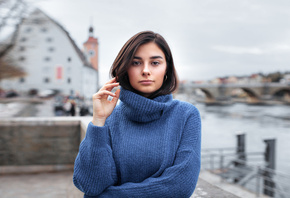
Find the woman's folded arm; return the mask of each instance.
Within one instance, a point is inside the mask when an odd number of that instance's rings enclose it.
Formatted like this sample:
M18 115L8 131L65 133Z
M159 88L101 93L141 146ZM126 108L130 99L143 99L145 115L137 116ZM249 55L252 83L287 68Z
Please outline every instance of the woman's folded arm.
M172 166L165 169L163 173L158 177L151 177L146 179L142 182L138 183L132 183L128 182L119 186L111 186L104 191L99 197L146 197L150 198L159 197L190 197L194 190L197 182L200 169L200 157L201 135L201 130L200 117L198 111L197 111L189 117L186 123L180 143L174 162Z

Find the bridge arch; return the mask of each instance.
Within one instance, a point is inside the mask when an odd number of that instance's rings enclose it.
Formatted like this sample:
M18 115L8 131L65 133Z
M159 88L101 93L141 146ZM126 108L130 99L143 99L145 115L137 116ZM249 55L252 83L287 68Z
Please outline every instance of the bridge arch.
M282 99L284 101L288 103L290 103L290 88L282 88L280 89L275 91L272 96L277 99L278 97L278 99Z
M208 89L201 88L200 89L206 96L207 97L211 99L214 99L213 95L209 92L211 91L206 90Z
M206 98L205 97L205 102L208 103L212 103L216 101L215 98L212 93L208 90L204 88L200 88L200 90L204 93Z
M258 94L253 91L252 89L244 87L239 88L241 89L248 95L247 100L248 103L260 103L261 101L259 99Z

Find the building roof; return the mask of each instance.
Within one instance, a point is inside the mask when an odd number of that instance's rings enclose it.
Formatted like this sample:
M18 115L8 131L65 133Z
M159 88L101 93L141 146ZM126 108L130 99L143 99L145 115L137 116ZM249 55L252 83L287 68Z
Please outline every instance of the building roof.
M38 8L32 12L32 14L35 13L39 12L43 14L45 16L52 22L62 30L65 34L71 43L73 47L77 53L80 59L83 63L83 65L90 68L95 70L92 66L87 60L84 54L83 53L78 47L75 42L71 37L68 31L61 25L55 20L48 16L48 15Z
M98 43L98 39L93 37L89 37L88 40L83 44L92 43Z

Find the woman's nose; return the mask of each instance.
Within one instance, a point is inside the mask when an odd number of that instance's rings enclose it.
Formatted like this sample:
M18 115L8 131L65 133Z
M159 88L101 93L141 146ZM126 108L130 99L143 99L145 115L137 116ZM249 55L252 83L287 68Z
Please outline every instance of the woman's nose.
M151 74L149 67L148 63L147 65L146 63L143 68L142 73L143 76L147 76Z

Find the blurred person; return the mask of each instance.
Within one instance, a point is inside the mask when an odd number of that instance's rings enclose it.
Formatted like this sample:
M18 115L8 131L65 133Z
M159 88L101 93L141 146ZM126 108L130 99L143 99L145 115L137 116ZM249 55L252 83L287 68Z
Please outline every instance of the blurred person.
M76 104L74 100L70 100L70 105L71 103L70 110L70 114L71 116L75 116L76 110Z
M105 84L93 97L93 117L88 126L85 138L81 143L75 162L73 179L74 185L84 193L84 197L148 197L152 198L169 197L190 197L195 189L200 170L201 124L199 112L196 107L188 103L173 99L172 92L176 90L178 81L170 48L162 36L150 31L144 31L136 34L127 41L118 54L111 68L112 79ZM113 93L112 90L120 85L122 87ZM121 103L116 105L119 98Z
M71 106L72 106L70 101L71 100L67 99L63 106L65 113L66 116L69 116L70 114Z
M87 106L83 104L84 105L81 105L79 114L81 115L79 116L85 116L89 114L89 111Z

